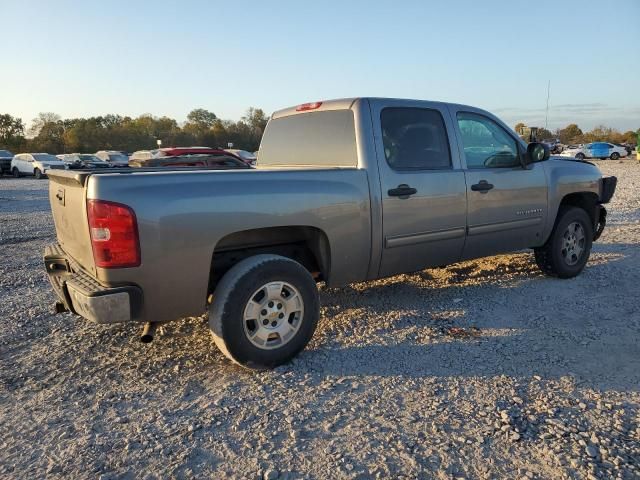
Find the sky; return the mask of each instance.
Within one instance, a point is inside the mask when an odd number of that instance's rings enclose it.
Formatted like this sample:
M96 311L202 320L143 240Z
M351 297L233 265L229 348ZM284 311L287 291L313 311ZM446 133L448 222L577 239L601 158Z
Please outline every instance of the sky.
M521 121L531 126L545 126L547 86L550 80L548 126L550 130L576 122L584 131L602 123L623 131L640 128L640 0L494 1L490 0L402 1L236 1L138 1L0 0L1 43L0 112L20 117L28 125L39 112L54 112L67 119L113 113L132 116L148 113L184 121L190 109L205 108L226 119L238 120L250 105L268 112L314 100L359 96L376 96L446 101L468 104L490 110L512 126Z

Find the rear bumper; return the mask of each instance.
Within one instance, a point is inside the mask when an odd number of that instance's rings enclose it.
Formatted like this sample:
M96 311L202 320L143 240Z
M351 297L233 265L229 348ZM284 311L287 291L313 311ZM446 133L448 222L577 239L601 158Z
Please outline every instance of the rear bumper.
M91 321L99 323L116 323L134 321L140 318L143 304L142 290L134 285L129 285L114 287L105 287L87 273L69 257L59 245L53 244L45 247L44 258L44 264L54 291L66 309Z

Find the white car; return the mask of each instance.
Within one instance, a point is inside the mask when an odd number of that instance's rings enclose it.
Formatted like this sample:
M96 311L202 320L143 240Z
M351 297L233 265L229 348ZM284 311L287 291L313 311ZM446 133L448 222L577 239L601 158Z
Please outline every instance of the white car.
M104 150L96 152L95 156L102 160L110 163L113 167L117 167L128 166L129 157L124 153L120 151Z
M583 160L587 158L594 158L605 159L609 158L615 160L627 156L628 154L627 150L623 147L605 142L592 142L594 143L579 146L576 148L567 148L559 155L575 158L579 160Z
M53 155L46 153L25 153L15 155L11 162L11 172L15 178L25 175L32 175L39 179L44 177L49 170L56 169L65 169L67 168L65 163Z

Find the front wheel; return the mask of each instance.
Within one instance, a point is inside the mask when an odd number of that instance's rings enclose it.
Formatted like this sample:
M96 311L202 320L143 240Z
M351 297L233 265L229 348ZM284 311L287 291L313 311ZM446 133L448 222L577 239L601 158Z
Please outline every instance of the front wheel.
M613 160L618 160L620 157L619 153L615 152L613 152L610 157Z
M581 153L579 153L575 155L575 158L579 160L583 160L585 159L585 155Z
M216 287L209 313L209 324L215 343L225 356L245 368L260 370L275 367L288 361L300 352L307 344L315 331L319 316L319 301L316 283L308 271L300 264L292 259L275 255L257 255L239 262L227 272Z
M593 227L590 219L585 210L575 207L562 207L559 212L555 227L545 245L534 249L536 263L543 273L561 278L571 278L577 276L584 268L589 258L593 237Z
M42 179L44 176L42 172L39 168L35 168L34 173L35 178L38 179Z

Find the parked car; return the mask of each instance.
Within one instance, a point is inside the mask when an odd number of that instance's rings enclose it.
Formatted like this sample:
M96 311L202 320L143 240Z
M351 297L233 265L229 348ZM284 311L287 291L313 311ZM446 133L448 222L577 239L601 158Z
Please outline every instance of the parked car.
M583 160L587 158L611 159L616 160L622 157L626 157L628 154L624 147L620 147L610 143L602 142L596 142L575 148L567 148L561 155L575 158L579 160Z
M165 147L165 148L149 150L142 150L134 152L129 159L131 163L158 158L193 155L201 155L205 154L214 155L225 155L232 156L242 161L242 159L221 149L217 149L208 147Z
M257 156L253 153L245 150L233 149L226 149L224 150L235 155L242 159L245 162L250 165L255 165L257 160Z
M629 143L625 143L621 144L614 144L614 145L625 149L627 153L627 156L631 155L635 147L635 146Z
M563 149L563 145L561 143L559 139L545 139L547 140L542 140L542 143L545 143L548 147L550 151L550 153L554 154L558 154L562 153Z
M7 174L11 173L11 161L13 157L13 153L7 150L0 150L0 175Z
M262 138L257 169L214 171L179 169L142 169L123 176L98 172L52 172L49 195L58 242L46 248L43 261L59 300L57 311L68 310L99 323L142 322L145 326L141 340L151 341L156 323L209 313L209 325L215 343L229 359L247 368L264 369L284 363L301 351L312 337L319 318L319 298L316 281L334 287L531 247L536 262L543 273L562 278L576 277L587 264L592 244L605 229L606 205L615 192L616 177L603 178L596 165L551 158L545 144L525 143L506 125L490 113L473 107L439 102L375 98L357 98L304 104L273 113Z
M221 153L219 154L203 154L183 155L151 158L147 159L132 159L128 162L130 167L148 168L151 167L205 167L222 170L231 169L246 169L251 167L249 165L234 156Z
M106 150L102 150L97 152L96 152L95 156L101 160L108 162L115 167L124 167L128 166L128 162L129 158L128 155L120 151Z
M56 156L67 165L69 169L104 168L109 168L113 165L106 161L99 159L96 155L88 154L73 153L71 154L61 154Z
M15 155L11 162L11 170L14 177L18 177L26 175L32 175L39 179L44 178L51 170L62 170L66 169L66 164L53 155L46 153L24 153Z

